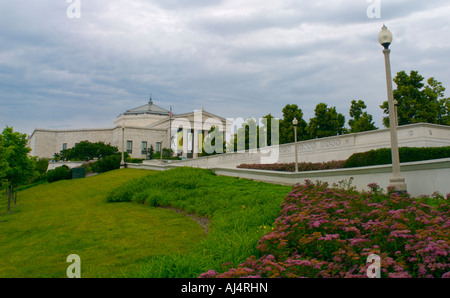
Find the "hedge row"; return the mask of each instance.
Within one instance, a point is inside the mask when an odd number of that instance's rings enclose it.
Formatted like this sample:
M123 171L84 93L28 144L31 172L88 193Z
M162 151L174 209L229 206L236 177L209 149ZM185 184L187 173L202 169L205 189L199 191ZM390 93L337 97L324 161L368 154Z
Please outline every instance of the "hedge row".
M70 169L68 166L64 165L61 166L47 172L47 173L46 177L49 183L61 180L66 180L71 179L71 174Z
M302 172L305 171L323 170L334 169L338 169L343 168L345 161L330 161L328 162L314 163L308 162L304 162L298 163L298 171ZM263 170L281 171L294 172L295 170L295 163L276 163L274 164L242 164L237 166L237 168L241 168Z
M353 154L346 160L317 163L304 162L298 163L299 171L308 171L332 169L360 167L378 165L388 164L392 163L391 150L390 148L381 148L383 149L371 150L366 152ZM427 160L445 158L450 158L450 146L446 147L403 147L399 148L400 162L409 162ZM295 163L291 163L259 164L242 164L236 167L241 168L279 171L294 172Z
M121 168L120 167L121 157L120 155L111 155L98 160L98 161L86 163L81 166L85 168L85 172L90 172L101 173ZM49 182L53 182L61 180L65 180L72 179L72 174L70 168L65 165L61 166L47 172L46 177Z
M410 162L426 160L445 158L450 158L450 146L446 147L400 147L399 150L400 162ZM381 148L383 149L371 150L366 152L360 153L356 153L351 156L345 161L344 166L346 168L367 166L388 164L392 163L391 148Z

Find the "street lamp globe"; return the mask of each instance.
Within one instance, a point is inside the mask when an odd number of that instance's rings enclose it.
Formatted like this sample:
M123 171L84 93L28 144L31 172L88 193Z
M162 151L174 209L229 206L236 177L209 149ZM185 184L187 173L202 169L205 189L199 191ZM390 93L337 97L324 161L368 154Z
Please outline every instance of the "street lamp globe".
M381 45L386 49L388 49L393 40L393 36L391 32L389 31L385 25L383 25L382 30L379 34L378 36L378 40Z
M298 120L294 117L294 118L292 122L294 126L297 126L298 124Z

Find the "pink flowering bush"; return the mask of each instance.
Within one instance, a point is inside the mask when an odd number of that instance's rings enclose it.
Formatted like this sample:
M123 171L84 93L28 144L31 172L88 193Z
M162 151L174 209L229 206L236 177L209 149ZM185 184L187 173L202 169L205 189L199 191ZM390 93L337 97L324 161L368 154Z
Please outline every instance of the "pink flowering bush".
M304 162L298 163L298 167L299 171L311 171L318 170L337 169L344 168L345 161L331 161L327 162L322 162L318 163ZM255 169L264 170L282 171L295 172L295 163L291 163L285 163L263 164L242 164L236 167L238 168Z
M261 254L249 258L237 267L221 273L211 270L199 277L266 277L270 278L281 277L287 278L302 277L336 278L343 277L367 277L367 257L373 253L381 257L381 277L402 278L407 277L417 278L450 277L450 206L448 201L425 198L414 199L407 194L401 195L391 190L386 194L382 194L376 184L371 184L367 193L328 187L325 183L313 183L306 181L305 185L298 185L287 195L273 229L259 240L258 250ZM438 202L433 205L424 203L429 201Z

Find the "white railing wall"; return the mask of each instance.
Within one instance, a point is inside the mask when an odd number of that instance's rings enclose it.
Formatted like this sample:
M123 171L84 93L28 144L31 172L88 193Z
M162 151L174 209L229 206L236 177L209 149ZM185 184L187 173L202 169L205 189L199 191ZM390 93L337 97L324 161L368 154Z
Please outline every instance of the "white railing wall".
M299 162L321 162L337 160L345 160L353 154L381 148L390 148L390 140L389 129L381 129L379 130L337 136L298 142L297 150ZM294 162L295 158L294 154L295 152L293 143L292 143L258 149L254 152L236 152L171 162L180 166L187 166L207 168L234 168L243 163L251 164L272 163L285 163ZM400 126L398 130L398 141L400 147L435 147L450 146L450 126L446 126L422 123L409 125ZM270 152L270 154L265 154L265 152Z

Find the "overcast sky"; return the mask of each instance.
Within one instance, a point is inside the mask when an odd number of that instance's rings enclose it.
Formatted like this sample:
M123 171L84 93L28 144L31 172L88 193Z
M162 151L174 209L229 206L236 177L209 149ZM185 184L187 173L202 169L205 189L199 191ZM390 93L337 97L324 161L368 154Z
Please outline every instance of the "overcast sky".
M270 113L277 118L282 118L282 108L287 104L297 104L303 111L306 122L313 116L315 106L322 102L334 107L349 120L348 110L352 99L365 101L378 127L382 128L382 110L378 107L386 98L384 59L377 37L384 22L394 35L391 57L393 77L399 71L416 70L427 79L432 76L450 89L450 4L448 0L415 1L407 0L145 0L0 0L0 127L13 126L15 130L31 134L35 128L65 129L113 127L113 121L120 113L147 103L151 93L155 104L179 114L202 109L220 116L232 118L259 118ZM81 4L79 11L75 1Z

